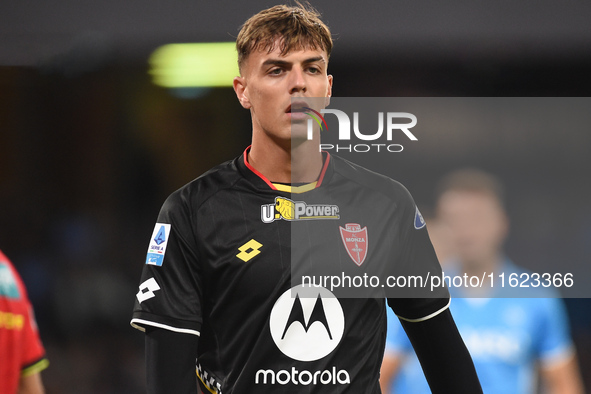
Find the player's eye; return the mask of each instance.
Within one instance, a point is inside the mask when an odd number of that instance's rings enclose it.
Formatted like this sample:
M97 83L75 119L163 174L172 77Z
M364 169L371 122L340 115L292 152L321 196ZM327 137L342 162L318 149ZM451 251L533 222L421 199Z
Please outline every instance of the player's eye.
M268 73L271 75L279 75L281 74L283 70L280 68L279 67L271 69Z

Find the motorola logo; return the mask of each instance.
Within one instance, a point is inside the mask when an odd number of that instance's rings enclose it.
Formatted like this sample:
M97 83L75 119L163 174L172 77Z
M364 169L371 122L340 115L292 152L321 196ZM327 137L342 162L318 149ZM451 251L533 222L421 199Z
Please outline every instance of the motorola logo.
M343 336L345 325L344 314L339 301L332 292L322 287L311 288L298 285L284 292L278 299L273 307L270 317L270 329L273 340L282 353L291 358L300 361L313 361L321 359L331 353L340 342Z

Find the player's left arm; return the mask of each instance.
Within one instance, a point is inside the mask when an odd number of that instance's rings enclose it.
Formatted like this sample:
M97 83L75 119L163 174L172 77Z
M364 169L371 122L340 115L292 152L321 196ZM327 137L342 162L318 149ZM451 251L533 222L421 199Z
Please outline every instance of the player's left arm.
M48 367L49 362L45 356L45 350L40 337L37 324L34 313L33 307L29 300L23 284L22 289L22 300L26 306L28 312L24 314L24 319L21 352L21 375L17 394L44 394L45 392L42 381L41 372Z
M21 376L19 382L19 386L17 394L44 394L45 392L41 375L41 371L43 371L49 364L46 358L43 358L25 367L21 371Z
M401 319L402 324L414 348L432 393L438 393L477 394L483 392L471 357L458 331L449 309L446 309L435 316L423 321L410 321Z
M40 372L36 372L29 375L25 375L21 377L17 394L44 394L45 392L44 387L42 381Z
M402 356L398 354L386 353L385 352L380 371L380 382L381 392L384 394L390 394L390 387L392 386L393 382L399 371L402 363Z
M569 333L568 317L562 300L556 294L553 298L539 298L540 320L538 325L539 341L538 348L540 372L543 382L549 394L583 394L584 390L579 370L575 349Z
M577 361L574 351L566 360L562 360L559 362L548 365L542 365L540 369L542 377L548 389L548 394L583 394L584 392Z
M449 308L450 296L446 286L433 287L416 285L412 287L400 287L388 290L394 290L398 293L391 292L388 297L388 304L399 318L418 358L432 393L482 394L482 389L471 357L459 333ZM399 249L392 254L397 254L396 264L391 266L392 275L426 278L431 277L441 277L442 270L428 235L425 222L408 190L402 188L397 199L400 225L394 243Z

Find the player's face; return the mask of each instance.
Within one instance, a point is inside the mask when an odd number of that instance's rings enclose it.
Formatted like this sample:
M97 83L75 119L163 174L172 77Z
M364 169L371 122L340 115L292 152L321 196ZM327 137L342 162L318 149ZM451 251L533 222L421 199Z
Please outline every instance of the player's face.
M251 110L253 126L253 133L263 133L264 137L276 141L289 142L292 137L291 129L292 121L303 124L309 117L302 112L302 107L306 106L305 99L298 105L292 106L292 98L321 97L331 97L332 77L327 74L328 58L326 51L311 49L295 50L285 55L281 55L279 42L276 42L275 49L269 53L265 50L256 51L250 54L243 66L243 75L234 79L234 88L243 107Z
M448 229L454 252L461 261L471 264L476 264L489 261L497 256L507 233L508 225L506 217L502 208L496 199L492 195L476 192L450 191L443 194L438 203L438 216Z

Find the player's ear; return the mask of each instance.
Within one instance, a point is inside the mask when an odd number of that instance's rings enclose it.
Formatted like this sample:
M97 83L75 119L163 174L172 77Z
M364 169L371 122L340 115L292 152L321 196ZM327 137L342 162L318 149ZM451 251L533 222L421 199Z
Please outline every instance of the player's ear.
M332 91L333 77L332 75L328 75L327 77L328 79L328 83L326 95L325 106L326 108L330 103L330 98L332 95Z
M233 87L239 101L243 107L243 108L247 109L251 109L251 104L248 98L247 86L245 78L241 76L236 76L233 81Z

